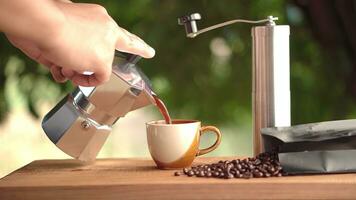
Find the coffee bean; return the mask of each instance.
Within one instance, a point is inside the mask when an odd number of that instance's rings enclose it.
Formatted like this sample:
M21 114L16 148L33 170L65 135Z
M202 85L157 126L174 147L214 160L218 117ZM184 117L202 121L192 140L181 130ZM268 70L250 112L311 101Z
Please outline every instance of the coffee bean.
M244 176L242 174L238 174L234 177L238 178L242 178Z
M231 162L235 165L239 164L240 160L238 159L234 160Z
M219 177L220 175L221 174L217 171L216 170L213 174L214 177Z
M200 172L196 175L199 177L204 177L205 175L204 171L198 171Z
M241 165L242 169L247 169L248 168L247 164L244 163Z
M175 176L180 176L180 173L179 172L175 172L174 175Z
M206 177L212 177L212 173L210 172L208 172L204 175L206 175Z
M261 164L261 160L260 159L256 159L253 163L255 166L258 165L260 165Z
M269 168L268 166L267 171L273 174L275 172L275 168L272 166L270 167Z
M189 168L183 168L183 173L186 174L187 174L189 170L187 169Z
M273 172L272 175L273 176L277 176L279 174L279 170L278 172L277 170Z
M230 173L231 169L233 168L233 164L229 164L226 166L225 173Z
M266 171L265 169L261 167L257 169L263 173L267 173L267 169Z
M221 178L225 177L225 173L221 172L219 175L220 179Z
M257 177L258 178L263 176L263 173L258 171L256 171L253 173L254 177Z
M187 175L191 177L192 175L193 177L195 173L191 170L189 170Z
M241 164L237 164L236 168L239 170L243 169L242 168Z
M242 178L246 179L250 179L251 177L251 175L249 174L244 174L243 173Z
M227 174L229 175L225 176L226 179L230 179L234 178L234 175L232 174Z

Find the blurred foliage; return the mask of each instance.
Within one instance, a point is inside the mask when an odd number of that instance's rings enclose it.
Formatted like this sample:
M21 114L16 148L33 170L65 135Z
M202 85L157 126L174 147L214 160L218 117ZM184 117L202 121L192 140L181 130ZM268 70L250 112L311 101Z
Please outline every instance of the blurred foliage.
M356 117L356 105L350 94L345 93L346 83L345 78L351 66L347 57L342 49L335 50L334 56L327 55L313 37L304 15L298 7L294 5L292 1L272 0L208 1L168 1L150 0L120 1L114 0L88 1L98 3L106 7L108 11L120 26L138 35L156 49L156 55L153 59L140 61L140 65L142 69L152 81L154 89L166 103L172 115L176 118L189 118L200 119L206 122L223 123L234 125L246 123L246 116L251 116L251 37L250 33L251 25L243 24L238 24L210 32L193 39L186 38L183 26L177 26L177 17L198 11L202 16L202 20L198 22L198 27L204 27L235 18L252 19L262 19L269 15L279 16L278 24L289 24L291 28L290 44L291 64L292 118L294 124L299 123ZM55 84L46 69L33 62L9 44L5 36L1 34L0 59L0 115L2 119L9 110L10 101L5 90L7 84L12 80L18 88L30 111L35 115L41 102L48 101L56 102L66 93L72 89L70 83L64 84Z

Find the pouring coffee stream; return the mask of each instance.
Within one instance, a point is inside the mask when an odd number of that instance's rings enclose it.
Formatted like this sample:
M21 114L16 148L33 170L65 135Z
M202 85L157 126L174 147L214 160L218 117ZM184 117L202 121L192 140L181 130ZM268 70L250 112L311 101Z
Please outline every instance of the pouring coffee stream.
M156 107L157 107L164 118L166 123L168 124L172 124L172 121L169 113L167 108L164 103L157 95L153 95L153 97L156 103Z

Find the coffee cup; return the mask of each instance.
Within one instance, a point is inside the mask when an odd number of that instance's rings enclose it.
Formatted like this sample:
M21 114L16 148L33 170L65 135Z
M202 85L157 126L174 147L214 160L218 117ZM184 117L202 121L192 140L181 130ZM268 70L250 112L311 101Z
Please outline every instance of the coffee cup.
M221 134L218 128L211 126L201 126L201 122L196 120L172 120L172 124L168 124L163 120L159 120L146 123L148 147L151 155L158 168L163 169L174 169L187 167L191 165L194 159L198 156L206 154L216 149L221 141ZM201 135L209 132L216 133L216 140L214 144L207 148L201 150L199 147Z

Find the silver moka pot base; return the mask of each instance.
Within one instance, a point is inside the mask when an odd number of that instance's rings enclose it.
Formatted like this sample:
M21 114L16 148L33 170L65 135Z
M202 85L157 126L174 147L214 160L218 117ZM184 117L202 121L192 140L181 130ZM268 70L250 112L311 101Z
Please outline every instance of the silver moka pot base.
M75 103L72 94L68 95L47 114L43 120L42 127L49 139L60 149L67 154L82 161L90 161L94 160L102 147L111 131L111 127L105 125L101 126L90 120L82 113Z

